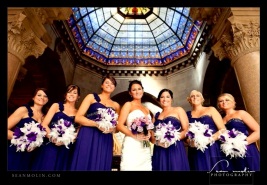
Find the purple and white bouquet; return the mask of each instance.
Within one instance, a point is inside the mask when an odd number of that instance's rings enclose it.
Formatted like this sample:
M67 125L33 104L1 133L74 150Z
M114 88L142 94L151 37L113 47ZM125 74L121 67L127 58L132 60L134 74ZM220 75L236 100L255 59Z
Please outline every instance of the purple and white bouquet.
M43 138L45 137L46 133L45 128L39 123L32 121L32 122L24 124L24 127L20 128L16 127L14 130L13 136L11 140L11 146L14 145L16 146L17 150L16 149L17 153L19 151L23 152L26 150L27 152L28 148L30 150L35 148L41 146L43 142Z
M154 129L154 125L151 119L147 116L141 116L143 117L138 117L132 120L132 122L130 128L133 134L139 134L144 133L142 134L146 135L148 134L148 130L152 130ZM150 146L150 142L148 141L143 141L143 147L148 147Z
M233 128L232 130L225 130L220 134L219 139L222 142L220 146L221 150L228 156L228 154L231 158L233 157L238 158L236 157L241 157L241 158L245 157L246 152L247 148L247 142L246 140L247 136L243 133Z
M117 124L118 115L112 108L108 107L109 108L98 108L97 117L95 120L95 122L99 125L97 126L105 129L104 132L109 131L110 128L115 128Z
M169 146L175 143L176 143L177 139L179 142L180 138L180 131L179 133L180 128L178 129L175 128L171 122L170 120L168 123L162 122L158 124L155 128L155 134L156 140L160 143L164 143L165 147Z
M212 129L209 129L209 125L202 124L201 122L197 121L193 122L195 123L189 123L189 129L186 135L190 140L191 141L193 141L196 148L201 151L204 152L204 150L208 148L207 145L211 145L210 146L214 143L214 139L212 137Z
M64 120L63 118L61 119L59 119L57 123L51 128L51 132L47 135L51 136L49 137L50 141L55 139L58 142L62 142L65 146L65 147L69 149L68 145L71 143L74 143L75 139L76 139L77 133L75 128L71 121Z

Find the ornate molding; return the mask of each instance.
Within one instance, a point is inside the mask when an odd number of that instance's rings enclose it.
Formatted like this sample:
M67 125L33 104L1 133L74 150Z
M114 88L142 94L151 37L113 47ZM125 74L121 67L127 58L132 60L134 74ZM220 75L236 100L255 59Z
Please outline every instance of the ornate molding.
M47 45L51 43L51 39L46 30L43 24L49 23L53 24L53 20L67 20L71 13L72 13L71 8L67 7L68 8L26 8L22 9L14 8L9 8L8 11L8 51L16 56L24 63L25 58L31 55L35 56L37 58L42 55Z
M47 46L47 45L42 42L35 34L31 28L27 27L25 27L24 22L26 18L25 14L20 13L20 14L14 16L14 21L11 20L8 24L8 51L16 56L24 63L25 58L26 58L31 55L33 55L37 58L42 54Z
M229 20L231 23L231 30L227 31L222 35L220 39L212 48L216 57L218 57L220 61L221 60L226 57L228 58L234 63L237 59L246 54L255 51L259 51L260 47L260 25L258 21L252 20L243 21L241 22L236 19L233 18L235 17L230 17Z
M52 24L54 20L67 20L70 16L72 13L71 8L69 7L65 8L27 8L27 10L32 10L36 15L39 19L42 24L46 24L47 23Z

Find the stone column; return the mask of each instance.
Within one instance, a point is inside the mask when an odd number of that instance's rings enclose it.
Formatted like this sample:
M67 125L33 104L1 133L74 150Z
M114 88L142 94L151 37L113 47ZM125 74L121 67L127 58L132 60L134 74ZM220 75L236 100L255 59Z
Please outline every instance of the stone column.
M33 55L36 57L40 56L43 53L46 46L35 34L28 24L27 25L26 15L19 13L8 18L8 98L9 98L16 80L20 69L24 64L24 61L28 56Z
M53 20L67 20L71 14L71 8L8 8L8 100L12 91L20 70L24 64L27 57L32 55L37 58L42 55L45 49L52 41L43 24L52 24Z
M226 26L221 36L216 44L212 48L216 57L217 57L221 60L226 57L231 60L231 64L235 71L240 89L246 109L254 118L260 125L260 51L260 29L259 8L231 8L231 15L228 19L228 26Z
M244 12L237 8L233 8L235 9L231 9L232 15L227 19L230 24L230 29L225 29L218 41L212 48L216 57L217 57L221 60L226 57L231 60L231 64L235 71L245 106L248 112L255 118L258 123L260 123L260 111L259 107L260 103L260 66L260 59L259 55L260 43L260 33L259 14L259 10L251 9L254 13ZM242 12L246 15L242 14Z

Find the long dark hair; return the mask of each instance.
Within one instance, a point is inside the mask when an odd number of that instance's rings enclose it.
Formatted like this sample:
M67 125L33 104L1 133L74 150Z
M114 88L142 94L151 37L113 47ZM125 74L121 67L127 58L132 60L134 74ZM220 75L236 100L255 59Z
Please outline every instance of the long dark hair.
M161 96L163 92L168 92L173 100L173 92L169 89L162 89L159 93L157 99L159 101Z
M41 90L48 96L46 97L49 97L49 93L47 89L45 88L36 88L33 93L31 97L32 97L30 101L27 103L29 106L33 106L34 104L33 96L34 97L35 97L38 91ZM42 108L41 110L44 115L46 114L49 108L48 105L48 103L46 103Z

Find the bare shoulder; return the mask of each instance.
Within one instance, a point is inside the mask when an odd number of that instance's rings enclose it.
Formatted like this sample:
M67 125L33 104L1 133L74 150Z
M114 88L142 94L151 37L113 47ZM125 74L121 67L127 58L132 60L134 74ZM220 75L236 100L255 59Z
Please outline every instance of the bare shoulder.
M247 111L243 110L236 110L236 114L241 116L244 115L248 115L249 113Z
M204 108L207 110L210 111L217 111L217 109L216 108L212 106L209 106Z
M51 107L55 108L59 108L59 104L57 103L53 103Z
M118 102L114 101L111 103L113 103L113 107L117 110L121 109L120 108L120 106Z
M123 108L127 107L131 107L131 102L129 101L127 102L125 102L123 106Z
M94 99L94 95L92 94L87 94L84 99L84 101L89 101L90 102Z
M174 107L174 110L178 112L182 112L180 111L185 112L185 110L181 107L179 105L178 107Z
M22 107L18 107L11 115L12 116L20 117L24 117L28 115L28 109L24 106L20 106Z
M22 106L18 108L14 111L17 113L22 113L20 114L27 113L28 113L28 111L26 107L24 106Z

